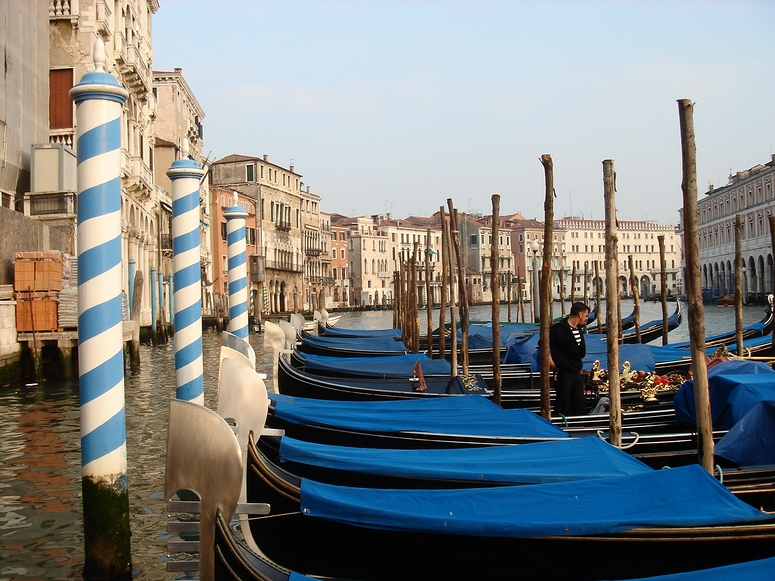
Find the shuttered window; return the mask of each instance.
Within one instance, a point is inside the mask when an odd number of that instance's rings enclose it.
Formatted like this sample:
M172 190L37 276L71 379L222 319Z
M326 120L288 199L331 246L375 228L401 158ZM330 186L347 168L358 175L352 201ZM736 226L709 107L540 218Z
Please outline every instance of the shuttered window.
M68 129L73 127L73 102L69 95L69 91L73 86L73 73L72 69L58 69L56 70L50 70L50 89L49 112L50 129Z

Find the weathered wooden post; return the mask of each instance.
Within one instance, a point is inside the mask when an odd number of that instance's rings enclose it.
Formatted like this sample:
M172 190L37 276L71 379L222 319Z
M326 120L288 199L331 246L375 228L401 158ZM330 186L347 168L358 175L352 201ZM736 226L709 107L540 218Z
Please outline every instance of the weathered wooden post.
M151 296L151 338L152 344L157 344L157 309L156 288L154 281L156 278L156 266L151 263L150 270L150 284L149 284Z
M640 314L640 306L638 284L637 278L634 273L634 262L633 255L628 255L628 264L630 272L630 278L629 276L631 291L633 295L634 308L633 313L635 333L637 343L641 343Z
M517 267L518 289L518 294L517 298L518 304L518 313L522 323L525 323L525 308L523 294L523 284L521 276L521 267L519 266Z
M510 322L512 321L512 274L510 268L507 274L507 321Z
M743 225L742 216L738 213L735 218L735 257L734 261L735 269L735 322L737 353L741 358L744 354L743 326L742 322L743 292L742 282L743 276L743 260L742 253Z
M618 331L619 326L618 259L618 237L616 215L615 192L615 173L613 160L603 160L603 171L606 241L605 249L606 271L606 312L608 381L609 387L609 442L616 447L621 447L622 427L622 416L620 392L620 381ZM597 281L597 264L597 260L595 264Z
M430 259L432 251L431 248L431 229L427 227L426 236L425 261L425 277L426 299L426 333L428 344L428 356L432 358L433 354L432 317L431 316L433 303L431 281Z
M502 381L500 365L500 329L499 324L500 314L499 258L499 224L500 198L499 194L492 194L492 223L491 266L491 288L493 293L492 304L492 346L493 382L494 400L497 405L501 405L501 393Z
M83 576L85 580L132 579L126 440L123 348L121 241L121 199L120 195L122 106L129 94L105 69L106 57L103 41L98 38L95 42L93 54L95 70L84 75L69 94L76 104L78 194L77 198L79 371L84 538L85 554Z
M667 297L666 265L665 254L665 239L664 235L658 235L658 241L660 254L661 276L661 293L662 319L663 323L662 336L662 345L668 345L668 320Z
M188 141L184 139L181 150L182 158L173 162L166 173L172 183L172 234L174 279L177 298L174 303L175 311L171 310L175 344L176 394L177 399L204 405L202 337L202 316L200 296L201 276L199 249L200 218L199 191L200 180L205 172L194 160L188 158L189 150ZM172 296L172 287L167 291Z
M451 367L451 376L457 376L458 351L457 346L456 297L456 287L455 270L452 258L453 253L452 248L451 229L450 225L451 217L446 217L442 212L443 225L445 257L449 274L449 279L448 283L449 291L450 319L451 324L450 328L451 332L450 339Z
M468 295L465 280L465 269L461 252L457 210L454 207L452 199L448 198L448 204L450 216L450 229L451 235L450 239L456 260L458 275L458 297L460 313L461 337L460 347L462 371L464 375L468 374L468 342L469 322Z
M565 293L564 286L565 279L564 278L564 270L561 263L558 271L559 291L561 306L561 312L562 318L565 318L566 316Z
M130 319L133 319L132 315L134 311L135 281L136 263L136 259L134 255L135 251L135 242L130 241L129 245L128 272L128 282L129 286L128 295L128 302L130 310Z
M232 206L226 209L224 216L227 221L227 251L228 273L229 318L228 331L238 337L247 340L249 331L246 254L246 244L245 227L247 212L238 205L237 193L235 192Z
M583 300L585 304L589 305L589 285L588 276L589 276L588 272L589 262L585 260L584 265L584 283ZM597 306L598 314L600 310L599 303Z
M419 353L419 337L420 333L419 300L418 267L419 241L414 241L413 252L411 260L411 271L410 275L411 281L411 289L413 321L413 353Z
M140 358L140 327L141 323L140 318L144 281L142 271L138 270L135 274L135 293L133 298L130 318L135 322L129 349L130 369L134 371L139 370L141 365Z
M769 216L768 220L769 220L770 231L771 241L771 247L774 257L775 255L775 216ZM772 332L772 337L771 348L774 353L775 351L775 326ZM771 291L774 299L775 297L775 274L774 274L771 281L772 285ZM771 309L775 307L772 302L768 301L769 307Z
M447 249L445 225L445 210L442 205L439 212L439 216L441 235L441 267L442 271L441 276L441 290L439 316L438 320L439 336L438 342L439 348L439 358L444 359L446 356L446 337L445 332L446 314L448 295L448 266Z
M400 286L399 270L397 269L393 274L393 286L394 290L393 303L393 327L397 329L401 329L400 316L400 291L399 284Z
M552 323L551 310L551 259L553 252L552 234L553 230L553 201L555 195L553 181L553 162L550 154L542 154L540 160L544 168L545 182L545 196L544 209L545 213L542 275L539 283L540 289L539 305L540 309L540 338L539 342L540 346L539 354L541 387L541 416L548 420L551 418L551 406L550 387L551 374L550 363L551 359L549 341L549 331Z
M597 311L597 333L602 333L601 301L601 283L599 275L599 269L598 262L596 259L594 262L595 290ZM617 336L618 332L615 328L614 335L618 341ZM607 295L606 302L608 305L609 298ZM618 280L617 283L617 298L618 296ZM608 329L609 336L612 330ZM606 280L606 285L608 284L608 280Z
M572 267L571 282L570 289L571 287L570 299L571 305L576 302L575 299L575 293L576 271L575 260Z
M688 321L689 325L695 402L698 432L698 461L708 472L713 473L713 453L714 447L710 409L705 340L704 306L702 300L697 209L696 150L693 120L693 105L689 99L678 100L681 138L682 160L682 189L684 206L685 232L685 256L687 279Z

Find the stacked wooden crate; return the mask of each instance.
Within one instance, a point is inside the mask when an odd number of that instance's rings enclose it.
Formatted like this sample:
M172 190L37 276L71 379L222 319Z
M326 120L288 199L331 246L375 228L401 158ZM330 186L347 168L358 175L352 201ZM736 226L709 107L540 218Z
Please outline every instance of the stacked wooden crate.
M68 254L57 251L46 252L19 252L15 254L14 271L14 288L17 304L16 315L18 332L34 332L57 331L59 327L58 320L59 292L68 285L70 274Z

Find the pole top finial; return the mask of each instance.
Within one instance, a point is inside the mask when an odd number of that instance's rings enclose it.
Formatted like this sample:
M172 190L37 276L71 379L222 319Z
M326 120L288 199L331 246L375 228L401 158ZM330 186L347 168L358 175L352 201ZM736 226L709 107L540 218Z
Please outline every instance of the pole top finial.
M190 153L190 147L189 142L187 138L182 138L181 152L184 158L188 158Z
M236 206L238 205L238 193L237 191L233 191L233 205Z
M107 60L107 56L105 51L105 47L104 43L102 39L98 37L95 41L93 48L93 59L96 71L105 72L106 70L105 68Z

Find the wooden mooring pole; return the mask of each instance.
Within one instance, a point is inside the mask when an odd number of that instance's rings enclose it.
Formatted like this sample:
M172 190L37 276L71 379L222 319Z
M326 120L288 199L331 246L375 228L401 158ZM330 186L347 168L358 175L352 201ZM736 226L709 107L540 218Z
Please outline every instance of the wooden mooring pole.
M444 215L442 210L443 228L443 238L444 256L447 266L447 270L449 277L447 283L449 291L450 319L450 332L451 376L457 376L457 364L458 360L457 337L456 305L456 288L455 269L452 260L452 245L450 227L451 215L449 218Z
M501 405L501 386L502 382L500 364L500 329L499 325L500 313L499 257L499 224L500 198L499 194L492 194L492 239L490 260L491 264L492 316L492 355L494 400L497 405Z
M432 252L431 247L431 229L427 228L426 234L425 255L425 265L426 313L426 323L427 351L428 357L433 358L433 346L432 323L432 308L433 302L431 282L430 257Z
M605 224L606 296L607 361L608 369L609 399L609 441L613 446L621 447L622 425L622 411L621 406L618 331L620 324L619 320L618 261L618 239L615 197L615 173L613 160L603 160L603 180L604 190Z
M441 281L440 290L441 290L438 328L439 332L438 346L439 352L439 358L444 359L446 356L446 336L445 332L446 314L448 295L448 265L445 228L445 214L444 207L441 205L439 214L441 237Z
M633 255L628 255L628 264L630 272L630 278L629 276L631 291L633 295L634 307L633 313L635 334L637 343L641 343L640 314L640 305L638 287L638 280L635 275Z
M555 195L553 181L553 162L550 154L542 154L540 160L543 167L545 180L544 227L543 256L541 278L539 282L540 336L539 344L540 348L539 353L541 388L541 416L548 420L551 418L551 407L550 384L551 379L549 333L552 322L551 311L551 258L553 254L553 243L552 239L553 225L553 203Z
M742 313L743 301L743 260L742 253L743 225L742 216L738 213L735 218L735 257L734 261L735 275L735 324L737 352L738 356L744 356L743 321Z
M702 301L701 272L699 253L699 238L697 212L696 148L693 120L693 105L690 99L678 100L682 158L682 171L683 214L685 222L685 257L687 280L688 319L692 360L692 372L697 424L698 461L708 472L713 473L713 443L705 342L704 306Z
M770 231L771 241L771 249L774 257L775 255L775 216L769 216L768 220L769 220ZM772 332L772 337L771 348L774 353L775 351L775 326ZM773 299L775 296L775 275L772 278L772 286L771 290ZM770 309L775 308L772 301L768 300L768 304Z
M657 235L660 255L660 271L661 275L660 288L663 327L662 332L662 345L668 345L668 320L667 297L666 265L665 254L665 239L664 235Z
M469 309L468 307L469 299L466 287L465 276L465 270L461 251L459 227L458 224L458 212L454 207L452 199L447 199L450 216L450 240L452 248L451 259L454 254L457 265L458 279L458 290L459 312L461 331L461 337L460 348L462 373L467 376L469 362L468 353L469 315Z

